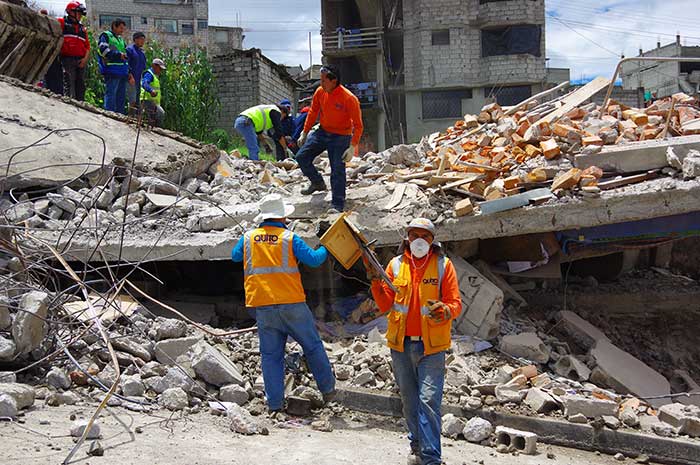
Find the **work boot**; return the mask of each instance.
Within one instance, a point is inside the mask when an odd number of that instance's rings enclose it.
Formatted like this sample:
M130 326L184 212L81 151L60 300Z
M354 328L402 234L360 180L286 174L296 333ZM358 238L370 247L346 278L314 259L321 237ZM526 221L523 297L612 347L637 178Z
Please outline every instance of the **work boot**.
M324 191L328 190L324 182L319 182L321 183L312 183L306 188L301 190L301 194L305 195L309 195L315 192L319 191Z
M422 461L419 453L413 451L408 455L407 460L407 465L422 465Z
M334 401L338 392L335 389L331 391L326 393L322 394L324 405L326 405L329 403Z

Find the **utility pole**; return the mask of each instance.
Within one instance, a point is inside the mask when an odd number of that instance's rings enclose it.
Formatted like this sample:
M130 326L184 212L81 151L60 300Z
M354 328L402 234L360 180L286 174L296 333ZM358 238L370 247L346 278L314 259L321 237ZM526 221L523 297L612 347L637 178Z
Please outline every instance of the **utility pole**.
M310 31L308 32L309 50L309 67L310 71L313 66L312 44L312 32Z

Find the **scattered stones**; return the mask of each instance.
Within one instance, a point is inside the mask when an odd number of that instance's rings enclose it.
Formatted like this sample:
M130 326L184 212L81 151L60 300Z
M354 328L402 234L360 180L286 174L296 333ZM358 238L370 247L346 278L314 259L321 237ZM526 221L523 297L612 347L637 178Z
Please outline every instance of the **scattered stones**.
M221 386L219 393L219 400L226 402L232 402L239 405L243 405L247 403L249 399L249 395L247 390L243 387L237 384L229 384L231 385Z
M625 461L626 459L625 455L621 453L617 453L614 455L614 459L618 461Z
M463 436L468 442L479 443L489 438L494 431L493 425L488 421L479 417L473 417L468 420L462 431Z
M184 321L175 319L164 319L158 323L155 330L156 334L155 340L160 341L167 339L171 339L184 337L187 331L187 325Z
M188 396L186 392L178 387L165 390L160 396L159 399L159 403L164 407L168 409L173 411L177 411L182 410L188 406Z
M335 373L337 380L344 381L349 379L354 375L354 369L351 365L337 364L335 366Z
M611 429L616 430L620 427L621 423L618 419L617 417L605 415L606 416L602 416L602 419L607 427Z
M233 363L216 349L208 344L203 342L193 347L191 360L193 368L198 377L215 386L222 386L235 383L241 385L245 385L245 379L240 373Z
M584 414L580 413L576 413L578 414L571 415L567 417L567 420L572 423L581 424L585 424L588 422L588 418Z
M202 339L201 337L184 337L186 338L170 339L161 341L155 344L155 357L158 362L165 365L173 365L179 356L186 354L192 347L199 343Z
M0 383L16 383L17 380L16 375L14 372L1 372L0 370Z
M0 336L0 361L9 361L13 359L16 351L16 345L13 340L4 338L5 337Z
M559 409L559 405L552 396L538 388L531 388L526 395L524 402L537 413L547 413Z
M77 420L73 425L70 431L71 436L78 438L82 437L87 428L88 424L88 420ZM101 435L100 427L97 422L93 422L88 431L85 439L99 439Z
M138 397L143 396L145 391L145 387L143 383L138 375L124 377L121 383L121 388L122 394L126 397Z
M93 456L100 457L104 455L104 449L100 442L98 441L93 441L90 445L88 452L87 451L88 456Z
M363 386L375 380L375 376L373 372L369 369L365 369L360 371L350 383L354 385Z
M665 405L660 408L658 414L659 420L670 425L674 428L676 433L693 437L700 437L700 407L692 405L686 405L678 403Z
M45 402L48 406L57 407L63 405L74 405L80 402L81 400L80 396L74 392L70 391L66 391L64 392L52 392L46 397Z
M287 407L286 412L290 415L302 417L309 416L311 412L312 405L310 400L302 397L292 396L287 397Z
M6 417L15 418L18 413L18 408L17 403L14 398L6 394L0 394L0 417Z
M521 357L539 363L547 363L550 357L550 350L535 333L522 333L515 335L508 335L503 337L500 344L501 350L515 357Z
M629 427L637 427L639 424L639 418L635 411L631 408L623 408L620 413L619 417L623 424Z
M20 310L15 316L12 328L12 336L16 346L17 353L22 354L27 354L41 345L45 335L45 320L47 316L49 299L48 294L38 291L31 291L23 295L19 304Z
M558 360L554 366L554 371L559 375L573 380L582 381L586 381L590 378L591 370L582 362L576 358L570 355L563 356Z
M35 392L32 387L24 384L16 383L0 383L0 395L6 395L14 399L18 409L22 409L30 407L34 404L35 396Z
M257 434L261 432L261 428L259 427L250 413L242 407L233 403L227 412L227 416L230 421L230 429L235 432L240 434L249 435Z
M452 414L447 414L442 417L442 435L449 438L456 439L462 432L465 426L463 421Z
M64 370L58 367L53 367L47 375L46 380L48 385L53 387L59 389L65 390L70 388L71 384L71 380L70 379Z
M324 432L332 432L334 429L330 421L326 420L316 420L318 421L313 421L311 424L312 429L317 431Z

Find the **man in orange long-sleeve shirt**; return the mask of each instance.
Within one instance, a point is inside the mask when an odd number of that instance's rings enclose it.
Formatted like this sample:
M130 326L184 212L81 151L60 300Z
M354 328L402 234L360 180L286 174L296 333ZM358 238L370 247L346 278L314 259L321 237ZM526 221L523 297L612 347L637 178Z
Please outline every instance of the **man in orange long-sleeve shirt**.
M339 71L329 64L320 69L321 84L314 94L310 110L301 135L298 140L299 151L296 158L302 171L310 180L310 185L300 192L305 195L327 190L324 179L313 164L314 159L325 150L327 150L331 168L332 207L328 213L342 212L345 207L346 176L345 165L357 152L358 145L363 132L362 116L359 101L355 95L342 85ZM307 136L316 122L320 113L320 128Z
M401 393L404 416L408 427L411 452L409 463L428 465L441 465L441 406L445 373L445 352L451 345L451 321L461 313L461 298L455 268L449 259L445 257L439 243L434 241L435 227L429 219L416 218L407 226L407 239L403 242L403 254L392 259L386 270L398 292L394 292L388 285L376 276L372 276L371 292L381 312L388 312L388 326L386 336L391 352L394 374Z

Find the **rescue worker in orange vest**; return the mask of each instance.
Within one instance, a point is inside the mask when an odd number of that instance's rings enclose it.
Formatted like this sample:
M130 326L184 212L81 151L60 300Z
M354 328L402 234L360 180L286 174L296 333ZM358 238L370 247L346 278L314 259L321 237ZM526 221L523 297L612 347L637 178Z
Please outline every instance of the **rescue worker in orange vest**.
M313 267L319 267L327 258L327 249L321 245L317 250L311 248L298 236L286 228L286 218L294 211L294 207L286 203L279 194L270 194L262 199L260 208L261 212L255 220L261 222L258 228L246 232L233 249L231 258L235 262L243 262L246 307L255 311L260 345L261 361L267 403L270 414L284 409L285 345L289 335L302 346L305 358L325 402L331 402L335 396L335 377L315 324L313 316L307 304L299 270L298 263ZM324 225L317 230L317 236L322 236L328 226Z
M404 417L408 428L411 451L408 460L408 464L441 465L441 406L445 373L445 351L450 348L452 321L461 313L461 300L458 282L454 266L444 254L440 244L434 240L435 227L429 219L416 218L407 226L407 236L402 245L402 254L392 259L387 267L386 272L397 289L397 294L368 267L368 275L372 281L371 291L380 311L388 313L387 343L391 350L393 369L402 400Z

